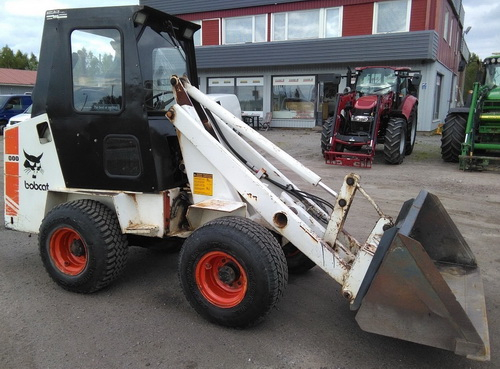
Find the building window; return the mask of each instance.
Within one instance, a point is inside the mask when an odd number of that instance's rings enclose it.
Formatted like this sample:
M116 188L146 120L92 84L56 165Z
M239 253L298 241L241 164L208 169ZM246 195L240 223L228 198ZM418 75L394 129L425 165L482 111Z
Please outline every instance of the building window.
M251 112L263 112L263 91L264 81L263 77L237 77L239 78L230 77L228 78L208 78L208 93L213 94L235 94L238 98L241 108L243 114Z
M208 81L208 93L211 94L235 94L235 83L234 78L209 78Z
M282 77L273 77L272 96L272 106L273 118L278 119L314 119L316 91L316 81L315 76L286 76Z
M448 31L449 17L449 13L450 12L446 11L444 20L443 37L447 42L448 40Z
M331 8L325 10L325 37L341 37L341 31L342 27L341 22L342 18L341 17L341 7L337 8Z
M75 110L82 112L117 113L122 109L122 80L121 41L120 32L115 29L86 29L82 30L74 30L71 35L71 40L73 88L73 102Z
M450 24L449 33L448 42L451 47L452 42L452 38L454 23L453 19L452 18Z
M440 109L442 90L442 85L444 76L443 75L438 73L436 77L436 83L434 97L434 108L433 119L439 119L440 113Z
M201 28L193 34L193 41L195 46L201 46L202 44L202 30ZM200 25L203 23L200 21L193 21L191 22Z
M382 33L405 32L409 31L411 7L411 0L397 0L393 1L374 2L374 12L373 33L376 34Z
M223 43L226 44L246 43L259 42L264 42L267 40L266 33L266 15L257 15L257 16L226 18L225 17L223 25Z
M258 77L256 78L236 78L236 94L240 102L242 113L251 112L259 112L263 111L263 77Z
M320 9L272 14L272 40L276 41L333 37L341 37L341 7L336 8Z

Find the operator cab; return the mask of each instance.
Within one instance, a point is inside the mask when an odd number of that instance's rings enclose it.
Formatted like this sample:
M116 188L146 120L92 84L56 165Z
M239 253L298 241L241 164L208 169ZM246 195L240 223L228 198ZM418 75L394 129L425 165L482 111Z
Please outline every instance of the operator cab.
M397 77L393 68L372 67L368 68L361 68L356 70L356 89L360 94L381 95L387 94L391 91L396 91Z
M493 87L496 86L500 86L500 54L495 54L491 57L485 58L483 63L486 71L485 76L485 85Z
M50 119L50 126L59 155L62 171L67 187L151 192L164 190L185 185L186 179L180 168L181 158L175 129L165 116L166 111L174 104L170 75L187 76L196 87L198 81L194 50L193 36L200 26L145 6L118 7L56 10L46 12L38 76L34 94L33 117L47 112Z

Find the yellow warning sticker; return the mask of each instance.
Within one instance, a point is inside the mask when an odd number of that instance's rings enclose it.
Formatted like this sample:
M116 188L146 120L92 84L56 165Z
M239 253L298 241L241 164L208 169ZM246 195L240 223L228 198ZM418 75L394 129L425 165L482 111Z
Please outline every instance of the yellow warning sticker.
M211 196L213 195L213 175L204 173L193 173L193 194Z

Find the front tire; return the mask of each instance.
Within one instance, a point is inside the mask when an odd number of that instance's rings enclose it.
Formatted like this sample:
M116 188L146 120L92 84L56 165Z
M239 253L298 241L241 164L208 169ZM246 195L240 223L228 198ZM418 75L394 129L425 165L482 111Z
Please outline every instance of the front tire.
M333 124L335 120L334 117L329 117L328 119L323 122L321 138L321 152L323 155L326 151L330 151L331 147L331 143Z
M450 113L445 119L441 140L441 153L442 159L446 162L459 162L459 157L461 153L461 146L465 139L465 135L467 120L467 116L464 114Z
M126 238L122 233L115 214L106 206L98 202L90 200L79 200L58 205L49 212L42 222L39 235L39 246L41 258L47 272L58 285L67 290L80 293L91 293L106 287L120 275L125 266L128 254L128 246Z
M410 155L413 151L416 139L417 131L417 125L418 119L417 106L415 105L410 114L408 121L407 139L406 146L405 155Z
M256 324L275 306L285 289L288 277L286 261L283 251L273 234L265 228L246 218L226 217L210 221L194 232L186 239L179 257L179 277L184 294L191 305L199 314L208 320L225 326L243 328Z
M402 163L404 159L406 150L406 120L402 118L391 118L388 123L385 135L384 148L384 157L385 161L389 164L397 165Z

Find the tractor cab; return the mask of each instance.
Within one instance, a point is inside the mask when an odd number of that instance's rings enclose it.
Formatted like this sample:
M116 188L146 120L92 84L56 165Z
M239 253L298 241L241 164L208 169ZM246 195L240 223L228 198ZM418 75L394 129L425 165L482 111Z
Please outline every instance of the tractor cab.
M485 69L485 85L493 87L494 86L500 86L500 54L494 54L492 57L486 58L483 62Z
M371 94L382 95L392 91L396 91L397 87L397 77L395 74L393 69L377 67L371 68L358 68L356 71L356 79L355 90L362 94Z

